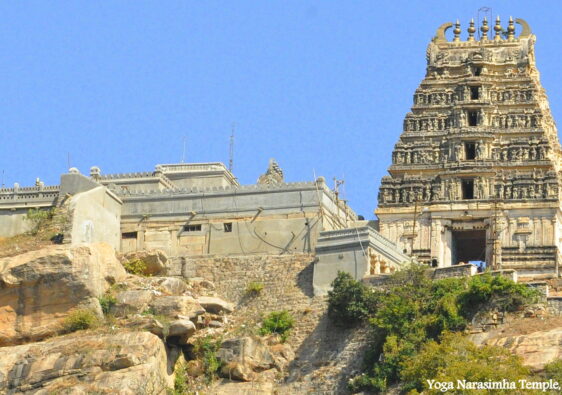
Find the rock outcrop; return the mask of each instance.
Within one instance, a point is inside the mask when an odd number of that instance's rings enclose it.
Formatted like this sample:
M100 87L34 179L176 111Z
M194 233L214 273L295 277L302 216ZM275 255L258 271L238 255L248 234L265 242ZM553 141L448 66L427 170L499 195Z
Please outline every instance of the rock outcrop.
M79 308L91 309L102 315L98 299L110 285L126 277L126 273L116 257L113 248L106 244L101 243L74 247L55 245L12 257L0 259L0 346L19 344L29 341L36 341L57 333L63 320L72 309Z
M172 377L168 372L168 364L165 346L157 336L147 332L123 332L114 334L81 333L55 338L39 343L0 348L0 393L26 394L30 393L47 394L61 393L88 394L164 394L166 388L172 386Z
M154 298L154 293L149 290L129 290L118 293L116 297L116 305L113 307L112 312L116 317L123 317L132 314L141 313L147 309L149 304Z
M546 364L554 360L562 357L562 328L555 328L550 330L533 332L528 334L494 338L486 340L484 344L488 345L505 347L513 353L522 357L523 363L535 371L539 371L543 369Z
M166 269L166 264L168 260L166 253L160 250L144 250L142 251L138 251L130 252L124 255L121 259L123 263L134 260L139 260L143 262L146 266L144 273L146 275L155 275L164 274Z
M222 312L231 313L234 309L233 304L225 301L217 297L199 297L197 300L200 305L207 311L211 313L218 314Z
M217 384L207 392L211 395L272 395L280 393L276 389L275 383L267 382L256 382L236 383L230 382L226 380Z
M161 315L173 318L183 319L181 318L194 319L198 316L205 313L205 309L192 297L188 296L165 296L154 299L150 304L150 308L154 315Z
M188 288L187 284L183 281L177 278L171 277L157 277L151 279L153 284L156 285L161 292L167 295L180 295L184 294L188 292Z
M167 338L168 342L177 342L177 344L188 344L188 339L196 332L196 327L194 323L189 320L184 319L172 321L169 325L168 332L168 336Z
M268 348L260 338L250 337L244 337L240 338L236 338L224 341L216 355L223 365L221 369L221 375L226 378L244 381L251 381L255 379L256 374L273 368L275 367L275 361Z

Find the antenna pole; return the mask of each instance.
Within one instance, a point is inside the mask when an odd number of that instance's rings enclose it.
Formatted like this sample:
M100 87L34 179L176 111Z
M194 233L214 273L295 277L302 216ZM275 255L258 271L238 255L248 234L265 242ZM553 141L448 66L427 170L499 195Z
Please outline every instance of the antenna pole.
M229 170L231 173L233 169L234 149L234 135L236 123L232 123L231 135L230 137L229 156Z

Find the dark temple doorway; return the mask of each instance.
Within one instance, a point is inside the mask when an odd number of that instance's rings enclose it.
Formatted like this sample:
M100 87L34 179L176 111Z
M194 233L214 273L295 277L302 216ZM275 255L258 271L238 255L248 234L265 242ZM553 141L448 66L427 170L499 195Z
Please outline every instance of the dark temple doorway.
M485 261L486 255L486 230L464 230L462 231L453 231L452 260L453 265L459 264L460 262L467 263L470 261Z

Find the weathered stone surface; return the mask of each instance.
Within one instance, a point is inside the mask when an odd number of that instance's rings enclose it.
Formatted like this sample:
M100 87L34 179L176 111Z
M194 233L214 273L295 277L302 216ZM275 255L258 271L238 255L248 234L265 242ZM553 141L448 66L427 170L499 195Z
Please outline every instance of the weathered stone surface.
M166 387L172 385L172 377L167 372L167 358L165 348L159 338L147 332L125 332L116 334L75 334L68 336L55 338L40 343L0 348L0 393L38 393L45 394L58 393L89 394L93 393L114 394L164 393Z
M281 370L285 369L290 362L295 358L295 354L292 348L289 344L285 343L280 343L273 345L269 346L269 350L273 358L276 367Z
M203 308L207 311L211 313L218 314L222 312L231 313L234 309L234 305L221 299L217 297L199 297L197 300Z
M112 310L115 315L119 317L142 312L147 308L149 303L154 299L154 293L148 290L133 290L129 291L124 291L119 293L116 298L116 303Z
M214 395L273 395L278 393L275 389L274 383L269 382L254 382L236 383L226 381L219 383L208 392L209 394Z
M56 333L69 310L76 308L89 308L101 312L97 298L103 294L109 285L124 278L126 274L116 257L113 248L106 244L100 243L71 248L61 245L55 245L9 258L0 259L0 345L20 344L27 341L41 339Z
M164 296L155 299L150 303L150 307L155 315L162 315L173 318L183 318L194 319L199 315L205 313L205 311L198 301L189 296Z
M507 348L513 353L522 357L524 364L530 367L535 371L539 371L543 369L544 365L554 360L562 357L562 328L556 328L545 331L539 331L528 334L517 336L511 336L485 340L484 344L489 345L501 346Z
M138 330L143 330L152 333L161 338L164 338L164 326L156 319L152 317L146 316L135 316L127 319L124 325L125 327Z
M223 365L220 372L221 376L227 378L231 380L248 381L252 381L256 379L256 373L247 365L241 362L229 362Z
M168 331L168 340L174 340L172 338L177 339L177 344L187 344L188 339L195 333L196 327L194 323L189 320L185 319L180 319L182 320L177 320L170 323Z
M163 293L167 295L181 295L188 291L189 289L186 283L180 279L172 277L157 277L150 279L153 281L153 285L159 289Z
M166 264L168 260L167 256L165 252L161 250L146 250L142 251L136 251L127 253L123 256L122 261L124 262L136 259L143 261L146 265L145 274L150 275L164 274L165 270Z
M224 365L221 371L223 377L246 381L251 381L254 377L254 372L259 372L273 368L275 364L275 362L267 347L260 338L252 337L243 337L224 341L217 353L217 357Z
M209 290L215 290L215 287L214 283L204 278L200 277L190 277L189 280L190 284L198 288L201 288Z
M283 172L273 157L269 161L269 165L267 170L265 174L263 174L258 178L257 183L259 185L267 185L283 183L284 179Z
M223 323L219 321L215 320L211 320L208 324L209 327L218 328L223 326Z

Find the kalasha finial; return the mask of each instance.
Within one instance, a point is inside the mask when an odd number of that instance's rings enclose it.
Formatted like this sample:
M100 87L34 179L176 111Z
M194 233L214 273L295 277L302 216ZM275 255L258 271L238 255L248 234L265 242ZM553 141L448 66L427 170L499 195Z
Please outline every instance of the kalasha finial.
M494 41L500 41L501 39L501 33L503 29L502 30L499 14L496 19L496 23L494 27L495 33Z
M515 28L513 19L510 15L509 22L509 24L507 29L508 35L508 41L513 41L515 38Z
M453 41L455 42L459 42L460 40L460 32L461 34L460 23L458 19L457 19L454 30L453 29L454 37Z
M469 24L469 28L467 30L469 35L468 40L469 41L474 41L474 33L476 32L476 28L474 26L474 19L472 18Z
M481 28L480 29L482 33L481 41L487 41L488 39L488 33L489 29L488 22L486 17L484 17Z

